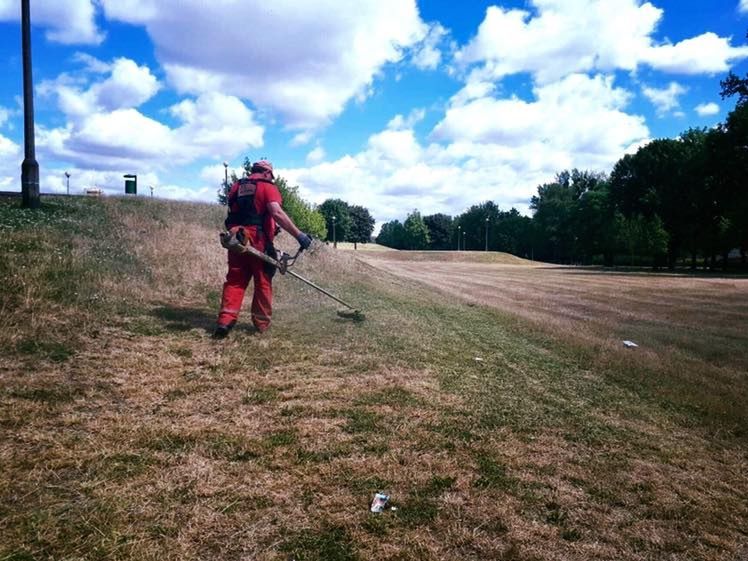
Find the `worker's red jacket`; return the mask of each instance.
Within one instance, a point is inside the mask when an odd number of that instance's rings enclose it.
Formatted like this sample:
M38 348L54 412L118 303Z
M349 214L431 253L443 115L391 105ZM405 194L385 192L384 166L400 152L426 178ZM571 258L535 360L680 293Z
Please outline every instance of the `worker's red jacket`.
M244 226L253 229L253 238L256 242L252 246L265 245L265 241L272 243L274 237L276 225L268 210L269 203L274 202L282 205L282 197L276 186L262 174L257 173L242 179L232 185L228 194L229 213L224 224L228 230L237 226Z

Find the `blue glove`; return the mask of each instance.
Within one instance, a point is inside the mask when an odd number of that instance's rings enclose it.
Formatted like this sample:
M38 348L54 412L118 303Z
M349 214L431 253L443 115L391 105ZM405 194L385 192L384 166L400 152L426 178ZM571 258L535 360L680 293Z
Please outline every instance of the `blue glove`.
M296 238L302 250L308 249L311 245L313 240L311 236L301 231Z

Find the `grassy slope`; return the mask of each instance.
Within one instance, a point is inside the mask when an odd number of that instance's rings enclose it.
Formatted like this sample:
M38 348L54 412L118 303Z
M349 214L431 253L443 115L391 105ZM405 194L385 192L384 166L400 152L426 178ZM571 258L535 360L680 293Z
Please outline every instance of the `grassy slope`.
M747 505L745 410L716 404L707 379L700 394L675 392L678 370L558 339L534 325L490 309L450 301L418 285L387 277L350 257L322 247L297 269L367 309L367 321L356 325L337 319L327 301L291 279L277 279L275 325L269 334L253 337L243 324L226 343L216 344L207 337L217 306L224 258L215 242L221 209L143 200L51 199L42 215L20 212L0 199L0 280L4 285L0 307L0 559L612 559L728 559L746 541ZM391 491L399 510L375 517L366 511L372 493L381 488ZM745 379L735 395L745 396Z

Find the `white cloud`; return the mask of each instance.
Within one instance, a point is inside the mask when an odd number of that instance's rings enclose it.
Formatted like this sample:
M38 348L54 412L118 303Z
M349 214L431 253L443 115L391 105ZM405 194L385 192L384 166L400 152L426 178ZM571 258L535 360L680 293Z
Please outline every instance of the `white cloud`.
M703 117L716 115L720 112L720 108L718 104L713 102L708 103L703 103L696 106L695 110L698 115ZM745 1L748 2L748 0Z
M465 47L456 53L456 61L464 66L475 63L483 65L474 71L471 81L492 80L520 72L531 72L540 83L556 80L571 73L597 71L611 71L615 69L634 70L642 63L660 70L689 74L720 72L726 70L731 62L748 57L748 47L731 47L729 39L708 33L673 44L658 44L653 37L664 11L642 0L530 0L538 13L515 9L508 10L495 6L489 7L476 35Z
M103 41L104 35L97 29L95 21L95 0L36 0L30 6L31 20L34 25L48 28L46 35L47 39L51 41L66 44L92 44L97 45ZM0 0L0 21L20 21L20 2L16 0Z
M658 115L662 116L680 107L679 97L686 93L689 90L676 82L670 82L667 88L642 87L642 92L647 99L655 106Z
M10 110L1 106L0 107L0 127L3 127L9 119L11 114Z
M391 119L387 125L388 129L396 130L403 129L412 129L418 122L422 121L425 116L425 110L422 108L416 108L411 111L406 118L400 114Z
M368 95L374 78L384 65L401 60L407 48L423 39L429 29L419 17L415 0L364 0L356 2L321 0L313 3L284 0L269 3L257 0L234 3L229 11L224 3L209 3L202 0L182 0L177 11L168 3L151 0L100 0L107 18L145 26L156 48L156 52L171 82L179 91L199 94L208 91L219 91L251 101L258 106L276 111L282 115L285 124L294 128L316 128L340 113L350 99Z
M202 168L199 174L200 179L208 185L213 185L217 186L221 184L226 176L228 176L228 180L231 181L232 173L238 177L241 177L245 171L240 162L231 163L227 161L228 167L224 168L223 163L218 163L209 165Z
M281 170L282 175L300 186L303 195L318 203L328 197L337 197L368 207L379 221L401 218L412 208L419 208L425 215L436 212L459 213L467 206L490 199L496 201L504 208L515 206L524 212L538 184L553 178L558 171L574 167L606 171L625 153L648 141L649 133L643 118L626 114L623 110L631 96L627 91L614 87L612 77L573 75L561 81L535 88L535 101L529 102L514 98L474 97L454 96L443 120L433 130L431 143L423 144L418 141L412 128L414 122L401 115L393 118L386 129L371 135L366 148L359 153L304 168Z
M492 144L510 148L533 142L547 143L578 159L591 158L587 166L615 160L631 144L647 137L648 131L643 118L629 115L623 111L632 96L625 90L613 86L613 77L599 75L592 78L582 74L574 74L560 81L535 88L536 102L527 102L517 98L499 99L487 96L462 103L462 97L455 98L456 103L448 109L444 119L435 127L434 138L454 141Z
M21 146L17 144L10 139L0 134L0 190L20 191L20 167L22 159L22 151Z
M20 146L8 138L7 138L0 134L0 156L4 159L9 159L16 158L20 156Z
M76 52L72 58L73 61L81 64L84 66L85 71L100 74L105 74L111 71L111 65L89 54L81 52Z
M442 54L439 46L448 34L448 31L441 25L437 23L429 26L429 30L426 36L422 42L414 48L412 59L413 64L418 68L425 70L433 70L437 68L441 62L442 58Z
M290 145L295 147L300 146L307 144L311 141L314 136L314 131L310 130L306 130L298 133L291 139Z
M60 108L67 117L66 126L52 129L38 126L38 143L40 150L54 157L80 166L107 169L139 169L143 166L163 168L210 157L231 157L248 148L262 146L264 129L255 122L254 114L239 98L221 93L205 93L194 99L186 99L170 107L168 111L180 124L173 128L135 109L154 95L160 86L147 67L139 66L129 59L117 59L111 65L109 76L92 84L82 84L66 75L40 85L40 93L57 96Z
M312 164L321 162L325 158L326 154L324 149L320 146L317 146L307 154L306 159L307 163L312 163Z
M732 62L748 57L748 46L734 47L730 45L729 39L720 37L712 32L708 32L693 38L684 40L673 45L667 44L649 48L642 56L642 61L659 70L673 73L688 74L708 74L728 71Z
M39 87L39 92L43 95L57 95L61 110L67 115L85 116L91 113L117 110L137 107L155 95L161 87L158 81L147 66L138 66L134 61L124 58L118 58L110 65L101 62L100 70L105 65L110 76L103 81L95 83L86 89L86 79L81 76L73 77L64 73L56 79L42 82ZM91 65L91 61L86 60L84 64Z
M738 7L739 12L744 13L748 13L748 0L740 0L740 3Z

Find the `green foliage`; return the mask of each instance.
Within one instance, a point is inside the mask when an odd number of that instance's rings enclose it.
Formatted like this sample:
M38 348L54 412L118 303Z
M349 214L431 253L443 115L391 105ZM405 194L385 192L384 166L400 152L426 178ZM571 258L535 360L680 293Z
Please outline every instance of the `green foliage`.
M360 243L366 243L370 241L374 228L375 221L367 209L362 206L354 205L349 206L349 212L351 219L351 227L348 236L346 240L355 244Z
M404 245L405 249L414 250L422 250L428 248L430 241L428 229L420 213L415 210L409 214L403 226L404 230Z
M531 199L531 208L534 212L533 225L539 234L535 251L537 257L557 262L579 261L585 249L589 249L590 240L600 235L586 220L595 207L599 211L606 210L607 202L604 184L606 180L603 175L575 169L571 171L564 171L558 174L555 181L538 187L538 194ZM587 230L584 236L580 236L582 227ZM601 221L606 220L603 214Z
M721 89L721 97L724 99L737 95L738 99L737 105L740 106L748 103L748 73L745 78L741 78L731 71L730 71L727 77L720 82Z
M402 223L397 220L384 223L376 239L376 243L388 247L395 249L405 249L405 231Z
M658 257L666 253L668 244L668 235L664 228L661 220L656 216L646 217L642 215L638 215L627 218L619 215L616 222L617 233L630 259L629 265L637 265L637 256L640 260L642 256L654 256L656 263Z
M312 205L301 198L298 186L289 186L286 180L279 176L275 179L275 183L279 190L283 199L283 208L298 228L316 238L322 238L325 234L325 220L322 214L318 211L314 209Z
M325 220L326 228L326 235L325 239L328 241L345 241L348 237L352 227L352 220L349 210L349 205L344 201L340 199L327 199L318 207L318 211L322 214Z
M221 182L221 184L217 190L217 199L219 204L224 206L228 206L228 195L231 187L238 179L238 178L233 170L228 178L228 181Z
M428 229L430 244L429 249L436 250L449 250L456 247L453 233L455 227L452 217L444 214L439 213L434 215L426 216L423 219Z

